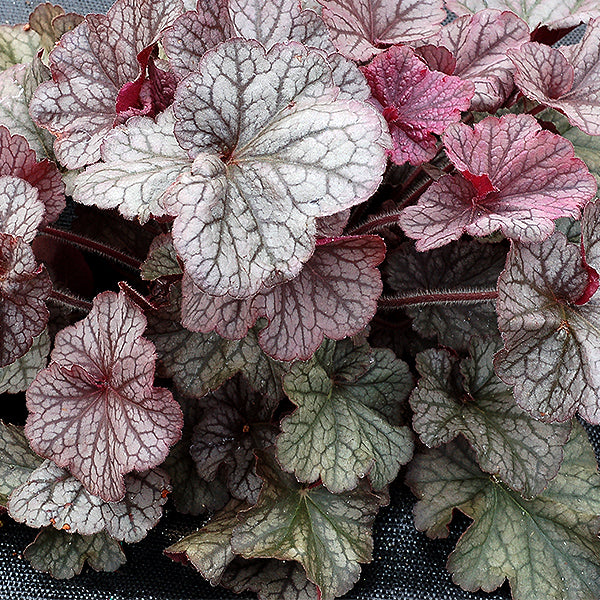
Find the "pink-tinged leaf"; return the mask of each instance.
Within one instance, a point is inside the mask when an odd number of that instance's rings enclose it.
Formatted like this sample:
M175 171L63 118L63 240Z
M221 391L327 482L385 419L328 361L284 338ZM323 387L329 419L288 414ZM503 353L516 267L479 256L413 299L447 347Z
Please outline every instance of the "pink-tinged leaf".
M356 61L366 61L380 51L381 44L395 44L420 40L436 32L446 16L442 0L318 0L323 5L322 16L329 28L335 45L340 53Z
M389 141L383 133L379 115L365 102L337 99L330 68L324 58L296 43L274 46L267 54L257 42L232 40L205 54L199 72L191 75L178 87L174 109L176 118L175 137L194 160L191 185L179 185L168 210L177 215L173 228L174 244L194 282L206 292L218 296L228 294L239 298L254 295L273 277L291 278L296 276L313 252L315 240L315 218L334 214L366 200L378 187L386 162L384 145Z
M45 269L37 264L31 248L22 240L8 234L0 233L0 367L5 367L24 355L32 345L34 338L44 331L49 317L45 302L52 288L50 279Z
M446 25L440 32L427 40L428 43L443 47L450 51L457 62L453 71L438 69L474 83L475 87L475 94L471 103L471 110L493 112L500 106L512 91L514 66L506 53L508 49L517 48L529 40L529 29L526 23L511 12L501 12L494 10L484 10L472 16L462 16Z
M430 71L423 61L417 57L411 48L404 46L395 46L376 57L363 71L371 88L374 104L380 107L389 126L394 146L391 155L392 160L398 164L408 161L414 166L430 160L436 155L436 139L433 134L441 134L452 123L459 121L461 111L468 109L474 92L473 84L456 77Z
M37 161L36 154L30 147L26 139L19 135L12 135L6 127L0 126L0 176L8 175L22 179L38 189L39 199L45 206L45 212L43 220L43 225L55 221L65 206L65 190L61 175L55 164L48 160Z
M47 365L50 348L50 339L47 331L43 331L39 336L35 338L31 347L26 354L9 365L0 369L0 394L8 393L13 394L26 391L29 386L39 371ZM0 497L2 493L0 490Z
M129 543L139 542L159 520L170 489L169 480L163 471L155 470L127 475L125 479L125 497L117 502L107 502L87 491L75 477L52 462L47 460L31 474L26 482L14 490L9 500L9 514L15 520L36 528L52 525L57 529L63 529L84 535L91 535L105 531L115 539Z
M143 471L159 464L166 458L169 448L180 438L183 421L181 409L168 390L153 387L155 355L154 344L141 337L147 322L141 310L121 294L106 291L95 299L93 309L85 319L58 332L49 367L40 372L28 390L27 403L29 411L26 432L34 450L70 470L90 492L109 502L122 500L125 493L124 474L134 470Z
M567 117L571 123L591 135L600 135L600 17L588 23L583 40L577 45L568 47L563 51L534 42L525 43L517 50L513 50L508 54L516 66L515 81L526 96L548 106L561 110Z
M278 427L272 423L273 413L278 404L278 400L273 400L251 390L245 380L238 375L224 384L220 389L201 399L203 415L195 427L189 452L195 462L198 473L208 481L213 481L219 472L223 474L228 488L233 497L252 504L257 502L262 483L255 470L255 450L273 446L278 432Z
M35 122L56 134L55 150L58 160L71 170L99 161L101 142L118 120L117 101L120 90L126 85L139 80L145 80L145 71L150 49L164 30L184 11L180 0L162 0L147 2L136 0L118 0L106 15L88 15L86 21L64 36L50 55L50 66L54 80L40 86L34 95L31 106L31 114ZM137 60L141 52L145 60Z
M432 71L438 71L450 75L454 73L457 61L451 52L443 46L438 46L428 43L426 44L413 48L417 56L421 58Z
M548 421L566 421L578 413L590 423L600 423L600 407L598 401L600 390L600 330L597 325L600 317L600 305L597 293L584 305L576 305L589 284L589 274L583 263L579 246L569 243L563 234L557 232L542 243L526 245L514 243L508 256L506 269L499 278L497 307L499 328L502 333L504 348L495 357L495 369L501 379L514 387L514 396L519 405L537 419Z
M581 160L575 157L572 144L560 136L542 129L531 115L508 115L499 118L488 117L471 128L463 124L449 126L443 137L447 155L462 174L444 176L432 185L421 197L417 205L404 209L399 221L407 235L417 240L417 250L423 251L442 246L460 237L463 233L483 237L500 229L507 237L526 242L542 241L554 231L554 219L565 216L578 217L582 207L593 198L596 191L595 180Z
M351 213L350 209L345 209L347 210L328 216L317 219L316 224L316 232L317 238L332 238L341 236L348 222Z
M275 359L288 361L297 359L306 360L312 356L325 337L337 340L354 335L364 329L375 313L382 286L378 265L382 262L385 255L385 244L378 236L355 236L319 242L314 253L297 277L264 290L252 298L238 301L230 296L214 297L202 293L188 276L184 276L182 312L182 323L188 329L205 333L215 331L226 338L237 339L243 338L260 317L265 317L270 322L259 332L258 339L263 350Z
M8 176L0 176L0 232L22 238L26 243L31 243L35 236L37 229L43 218L44 212L44 205L39 199L37 189L27 182L19 178Z
M525 21L531 30L544 25L551 29L556 29L573 27L598 15L600 11L596 0L463 0L445 0L446 8L459 16L477 13L488 8L512 12Z

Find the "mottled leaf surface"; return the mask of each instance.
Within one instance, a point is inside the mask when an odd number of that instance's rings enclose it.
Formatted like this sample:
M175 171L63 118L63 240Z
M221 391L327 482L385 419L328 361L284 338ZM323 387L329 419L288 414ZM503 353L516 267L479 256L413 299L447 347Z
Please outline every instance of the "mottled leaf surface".
M407 365L394 357L391 351L384 349L369 350L361 346L354 350L352 341L344 341L337 344L327 341L311 361L294 363L284 378L284 390L298 408L281 422L282 433L277 440L277 457L284 468L295 473L299 480L310 483L321 479L324 485L335 494L355 488L367 473L374 489L381 489L395 478L401 465L411 459L413 447L412 439L409 429L400 425L389 413L403 402L411 388L412 381ZM368 359L365 370L343 376L343 370L366 352Z
M43 529L36 538L25 550L23 555L37 571L45 572L57 579L69 579L81 573L86 562L94 571L113 572L126 563L126 558L119 543L104 532L88 536L73 533L48 527Z
M29 16L29 25L40 37L40 43L49 53L64 33L73 29L83 21L83 17L75 13L65 14L64 9L60 6L46 2L37 6Z
M0 26L0 72L14 65L31 61L35 56L40 46L40 36L34 31L22 24L14 25L8 25L4 24Z
M318 588L307 579L305 571L295 561L284 561L259 559L251 560L235 559L226 570L221 579L220 584L230 589L236 593L241 593L245 591L251 591L257 594L259 600L317 600L319 596Z
M51 281L44 267L38 266L32 250L23 240L0 232L0 368L9 365L26 353L32 345L34 338L42 333L46 326L49 315L45 302L51 291Z
M173 228L174 244L187 270L198 286L209 294L245 297L255 294L272 276L295 277L313 252L315 240L315 218L336 213L365 200L378 188L385 165L385 144L379 116L364 102L337 99L330 68L325 59L298 44L276 45L267 54L257 41L232 40L205 54L200 63L200 73L191 74L178 88L174 106L176 119L175 136L195 161L191 172L197 184L178 187L172 198L171 211L177 215Z
M45 210L44 204L40 201L37 189L27 182L16 177L8 176L0 176L0 232L21 238L27 243L31 243L43 218Z
M35 57L29 65L23 64L16 65L0 73L0 123L12 132L25 138L30 146L36 153L38 159L52 158L54 138L50 132L37 126L33 121L29 113L29 103L34 92L38 85L50 78L50 73L39 57Z
M85 21L72 31L65 34L49 57L53 80L40 86L34 95L31 106L31 114L36 123L51 130L57 137L54 147L58 160L71 170L99 161L100 145L117 120L117 99L123 86L133 83L141 76L140 85L144 78L145 65L138 63L138 54L155 43L163 30L170 25L183 10L181 0L162 0L150 2L135 0L118 0L105 15L88 15Z
M88 492L79 481L68 472L47 460L30 475L26 483L15 489L11 495L8 508L10 516L19 522L25 523L31 527L41 527L49 525L84 535L92 535L105 530L114 539L131 543L139 541L144 538L149 530L154 527L162 515L162 508L167 498L170 488L167 476L161 471L155 470L127 475L125 479L125 496L119 502L106 502Z
M569 243L563 234L557 232L544 242L528 245L514 244L509 253L506 268L498 282L498 323L504 342L504 348L497 356L495 365L497 374L509 385L514 385L514 393L517 403L536 418L548 421L565 421L578 413L586 420L592 423L600 422L600 408L597 401L600 383L600 330L598 326L599 300L596 296L581 306L576 305L588 286L588 272L583 266L579 247Z
M508 54L516 66L515 81L526 96L543 104L560 110L565 113L571 123L591 135L600 135L600 17L588 23L582 42L563 51L534 42L525 43L518 49L513 50Z
M462 240L425 253L416 252L412 244L404 244L395 252L389 255L386 265L387 281L391 288L402 294L440 290L480 289L485 290L494 289L506 260L506 246L496 244L485 244L475 241ZM498 335L494 303L489 301L475 304L455 304L451 306L431 304L418 307L406 307L405 311L411 317L413 328L425 337L437 337L439 343L457 349L466 349L472 336L484 337Z
M202 293L188 275L183 278L182 324L188 329L207 333L214 330L223 337L236 339L243 337L259 318L265 317L269 323L257 333L259 344L268 355L278 360L310 359L325 337L335 340L354 335L364 329L375 313L382 288L380 272L377 268L385 256L385 244L378 236L352 236L318 241L314 253L295 278L266 289L248 300L240 300L227 296L215 297Z
M427 39L428 43L445 48L451 52L455 60L455 67L448 73L472 82L476 88L470 107L471 110L493 112L504 102L514 87L513 77L514 65L507 55L507 50L518 47L529 40L529 29L526 23L510 11L503 12L486 9L474 15L465 15L454 20L443 27L438 34Z
M449 126L443 136L446 154L461 173L440 178L420 197L417 205L405 208L399 220L407 236L417 240L416 247L420 252L444 245L465 233L483 238L499 229L506 236L526 243L544 240L554 229L554 219L565 216L577 217L584 204L594 197L596 186L595 181L583 162L574 156L572 145L562 137L542 129L535 119L528 115L507 114L500 118L488 117L476 124L473 129L463 123Z
M6 507L10 495L14 489L27 482L32 472L39 467L43 460L32 451L21 427L0 421L0 506Z
M435 158L437 141L433 134L440 134L451 124L460 120L461 111L468 109L474 92L473 83L435 71L430 71L412 49L406 46L394 46L382 54L378 55L363 71L371 88L374 104L381 110L389 126L393 144L391 159L399 165L408 161L415 166Z
M598 6L594 0L522 0L518 1L512 0L445 0L446 7L457 15L461 15L476 13L484 9L489 8L513 12L527 23L531 30L543 25L551 29L565 28L577 25L581 22L586 22L592 17L598 15Z
M183 538L165 550L165 554L175 559L183 556L213 585L217 585L227 567L235 557L231 544L232 531L239 523L237 516L239 511L247 508L247 504L233 499L203 527L197 531Z
M281 471L273 457L261 452L257 468L260 476L264 478L263 490L256 506L241 515L243 523L234 530L232 541L233 550L245 557L260 558L272 558L297 561L303 566L309 579L319 587L321 600L330 600L347 592L359 578L360 570L359 563L370 562L372 552L371 530L378 507L378 499L368 491L364 481L356 490L335 496L321 485L309 488L303 486L291 475Z
M65 199L64 186L61 175L55 163L45 159L38 162L35 151L31 149L26 139L19 135L12 135L6 127L0 125L0 176L8 176L17 177L24 180L36 188L39 195L39 200L45 205L44 224L55 221L65 206Z
M569 436L571 423L549 424L534 420L515 404L510 388L495 375L492 362L494 353L498 350L496 342L473 338L469 358L460 361L446 350L427 350L417 355L417 368L422 377L409 399L414 412L413 426L423 442L431 448L451 441L461 433L475 449L478 463L484 471L498 476L512 488L529 498L539 494L557 473L563 458L563 447Z
M0 369L0 394L5 393L14 394L25 391L32 382L39 371L46 366L49 353L50 353L50 338L45 330L33 340L33 344L26 354L7 366Z
M594 454L582 427L576 423L570 440L565 447L565 459L557 476L540 496L528 501L479 469L467 444L456 442L416 457L408 474L408 482L419 499L415 507L415 523L431 537L445 537L448 533L446 526L451 519L454 507L474 520L450 555L448 565L454 581L467 590L493 591L508 578L513 596L520 599L547 598L554 600L594 600L600 592L600 543L597 536L600 525L600 486Z
M340 53L354 60L361 61L367 60L380 51L380 45L416 41L436 32L446 16L442 0L426 0L422 1L408 0L318 0L323 7L322 16L330 30L333 41Z
M223 473L230 493L235 498L246 501L250 504L256 503L262 483L255 471L255 458L254 451L274 445L278 429L272 422L273 413L278 403L252 391L242 377L238 376L226 382L219 390L202 398L203 415L195 427L189 452L195 462L199 474L209 481L214 480L218 472Z
M148 252L148 255L141 267L141 275L143 279L151 281L161 277L181 275L183 272L177 258L177 254L173 245L171 236L167 234L162 234L154 239Z
M155 355L154 345L141 336L147 323L142 311L122 294L106 292L96 297L92 310L85 319L59 332L56 337L50 366L39 373L27 392L28 417L26 431L33 448L42 455L51 458L60 466L69 469L90 492L109 502L121 500L125 493L124 474L133 470L144 471L163 462L170 446L179 440L183 423L181 409L167 388L153 388Z

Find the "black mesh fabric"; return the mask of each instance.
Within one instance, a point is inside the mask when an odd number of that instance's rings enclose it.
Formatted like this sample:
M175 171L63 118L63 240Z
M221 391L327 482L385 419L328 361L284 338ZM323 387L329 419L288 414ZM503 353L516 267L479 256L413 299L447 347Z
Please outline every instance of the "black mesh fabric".
M195 570L173 562L162 554L163 549L181 537L202 525L202 519L181 516L168 508L162 521L142 542L125 547L128 563L116 573L96 573L87 567L83 574L68 581L59 581L33 570L22 556L23 549L34 539L36 532L3 516L0 529L0 600L214 600L253 599L255 595L236 595L217 587L213 589ZM374 561L363 568L361 580L353 590L345 596L345 600L502 600L511 598L507 584L493 593L468 593L453 584L445 568L446 558L469 521L461 516L454 518L449 539L433 541L415 530L412 517L413 497L403 484L393 485L391 505L381 511L376 523ZM23 0L0 0L0 22L15 23L26 21L29 13L36 3ZM66 9L84 14L92 12L105 12L111 0L55 0ZM600 447L600 428L588 428L597 454ZM570 44L581 38L580 29L570 35Z

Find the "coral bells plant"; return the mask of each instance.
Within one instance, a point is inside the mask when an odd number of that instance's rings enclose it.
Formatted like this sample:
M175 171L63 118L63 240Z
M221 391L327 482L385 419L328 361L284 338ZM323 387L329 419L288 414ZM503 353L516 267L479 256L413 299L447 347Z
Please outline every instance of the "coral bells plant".
M455 508L472 520L447 561L454 582L464 589L492 591L508 580L515 600L596 600L600 595L600 482L593 450L578 419L600 425L600 203L595 201L600 167L600 16L597 3L527 0L521 3L441 0L217 0L117 0L106 15L77 16L47 2L35 8L27 25L0 26L0 388L4 407L26 402L27 419L0 422L0 506L10 518L41 530L24 555L35 568L59 578L74 577L87 562L95 570L114 571L126 561L123 546L143 539L166 507L198 517L198 529L164 549L167 556L188 563L214 585L257 592L262 600L332 600L350 591L373 552L372 527L378 510L389 502L388 486L400 476L416 494L415 525L431 537L445 537ZM585 23L584 39L573 45L556 44L579 23Z

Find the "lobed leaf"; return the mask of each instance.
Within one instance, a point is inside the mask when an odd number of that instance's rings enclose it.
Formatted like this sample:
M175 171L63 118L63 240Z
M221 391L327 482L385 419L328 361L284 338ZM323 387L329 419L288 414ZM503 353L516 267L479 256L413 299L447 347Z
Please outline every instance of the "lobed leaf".
M28 62L34 59L40 46L40 38L38 34L23 24L13 25L8 25L4 24L0 26L0 72L14 65Z
M233 497L253 505L257 501L262 482L255 471L255 450L273 446L279 428L272 423L273 413L279 403L252 391L241 377L237 376L227 382L218 390L202 398L203 415L196 424L189 449L199 474L208 481L213 481L219 472L224 475L228 489Z
M0 394L5 393L14 394L25 391L32 382L39 371L47 365L48 356L50 352L50 340L47 331L43 331L40 335L35 338L32 345L26 354L7 366L0 369Z
M596 185L593 177L580 159L575 158L572 145L562 137L542 129L531 115L506 114L500 118L490 116L476 124L473 130L465 124L450 125L443 136L447 155L461 174L444 176L428 188L419 199L418 204L404 209L399 221L407 236L417 240L416 247L420 252L444 245L466 233L475 236L484 237L500 229L505 236L527 243L540 241L548 237L554 229L553 219L565 216L578 217L581 208L594 197Z
M10 176L0 176L0 232L17 237L28 243L32 242L37 232L38 227L42 221L45 210L44 204L39 199L39 194L36 188L24 180Z
M51 291L51 281L44 267L38 266L31 248L23 240L0 232L0 368L5 367L25 355L32 345L34 338L42 333L46 326L49 316L45 302Z
M514 88L513 74L515 67L507 55L508 50L519 47L524 43L529 41L529 29L526 23L512 12L483 9L475 14L462 16L445 25L438 33L427 39L428 43L448 49L455 60L454 67L448 71L429 65L433 69L440 70L474 83L475 92L470 106L470 110L494 112L507 98Z
M381 110L390 128L393 144L391 159L399 165L407 161L415 166L435 158L437 141L433 134L441 134L450 124L460 120L461 111L468 109L474 92L473 84L455 77L434 71L430 71L412 49L406 46L395 46L376 57L363 71L371 88L373 103Z
M249 558L272 558L297 561L304 567L309 580L318 586L321 600L332 600L348 591L358 579L360 574L359 563L371 561L372 546L371 529L379 504L378 498L369 492L366 485L361 484L358 489L338 495L331 494L322 485L307 488L298 483L293 476L281 471L273 457L261 451L258 455L258 473L264 480L263 489L257 504L241 515L243 522L233 531L232 544L234 552Z
M396 477L401 465L409 461L413 450L412 437L408 428L398 425L397 410L411 389L412 381L407 364L394 357L391 351L380 349L369 352L368 347L355 349L351 340L336 344L327 341L311 361L293 363L284 378L284 391L298 408L281 422L282 433L277 440L277 457L284 469L294 472L300 481L311 483L320 479L330 492L339 493L357 488L360 479L368 475L374 489L381 490ZM365 368L358 372L349 371L347 378L343 376L344 370L366 352L368 358Z
M471 290L495 288L506 259L506 249L503 244L484 244L477 241L460 240L444 247L427 252L416 252L413 245L405 244L388 256L386 265L387 283L394 290L403 294L434 290L457 291L467 288ZM483 302L478 304L428 305L404 308L411 318L413 328L424 337L436 337L440 344L459 350L468 348L472 336L487 337L498 335L495 309L492 302Z
M107 502L87 491L77 479L48 459L29 476L27 481L12 492L8 506L10 516L17 521L36 528L51 525L56 528L88 536L104 531L114 539L131 543L140 541L159 520L170 488L166 474L158 470L128 474L125 480L125 495L119 502Z
M378 236L351 236L318 241L313 255L295 278L261 291L251 298L239 300L228 296L215 297L202 293L187 274L183 278L182 324L191 331L216 332L223 337L235 339L245 336L258 319L264 317L269 323L258 332L258 342L265 353L278 360L309 359L325 338L339 339L356 334L366 326L375 313L382 288L380 273L376 266L382 262L385 254L385 244Z
M417 355L417 367L422 377L409 399L414 412L413 427L427 447L436 447L462 434L472 446L477 456L477 462L484 471L496 475L512 488L529 498L538 495L557 474L563 457L563 446L567 441L571 428L570 423L553 425L533 420L515 404L511 391L494 373L492 362L494 352L498 349L495 342L473 338L469 358L459 361L446 350L427 350Z
M529 42L508 53L516 68L515 82L526 96L543 104L560 110L565 113L571 123L591 135L600 135L600 84L598 83L600 71L600 17L590 21L586 28L583 39L578 44L560 49L556 49L534 42Z
M85 19L81 15L74 13L65 14L64 9L60 6L46 2L35 7L29 17L29 25L40 37L40 45L49 52L53 49L64 33L73 29Z
M47 573L57 579L69 579L81 573L86 562L96 571L114 572L127 561L119 543L104 532L87 536L47 527L43 529L32 543L27 546L23 555L31 564L34 569Z
M60 466L69 469L82 483L88 491L108 502L120 501L126 492L123 476L132 470L143 471L163 462L170 446L179 440L183 423L181 410L167 389L153 387L155 354L154 345L141 336L147 323L142 311L128 300L125 295L106 292L96 297L92 310L85 319L59 332L56 336L50 366L39 373L27 392L28 417L26 427L27 435L33 448L41 455L51 458Z
M414 0L346 0L318 0L323 7L322 16L329 28L334 43L340 53L356 61L366 61L379 52L382 44L388 45L416 41L435 33L446 16L441 0L427 0L418 2Z
M456 442L416 457L407 476L408 483L420 500L415 506L415 524L432 537L444 537L455 507L474 520L450 555L448 565L454 581L467 590L493 591L508 578L513 597L522 600L544 597L553 600L592 600L600 594L599 577L600 543L597 536L600 525L600 483L597 472L597 464L583 428L575 422L573 434L565 447L565 459L557 476L543 493L532 500L526 500L478 468L467 444Z

